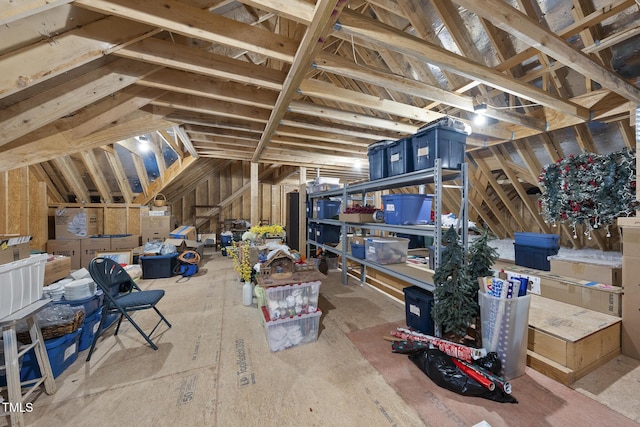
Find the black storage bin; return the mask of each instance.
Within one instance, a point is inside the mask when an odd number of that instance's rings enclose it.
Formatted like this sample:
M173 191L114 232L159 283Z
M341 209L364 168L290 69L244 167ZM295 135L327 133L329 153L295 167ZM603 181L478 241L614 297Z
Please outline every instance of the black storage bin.
M140 258L142 270L142 278L145 279L168 278L172 276L174 269L177 264L178 253L173 253L175 254L148 256L141 256Z
M315 241L320 244L337 243L341 240L340 239L341 227L336 225L316 224L315 228L315 232L316 236Z
M388 176L395 176L414 171L412 149L411 150L412 141L412 137L406 137L398 140L388 145L387 150L388 158L387 156L388 168Z
M417 286L411 286L403 289L405 300L406 321L407 326L425 334L430 335L434 335L434 322L431 315L431 310L433 303L433 294Z
M548 256L557 255L560 246L552 247L542 247L522 245L514 243L515 251L515 264L519 266L531 268L544 271L550 271L550 261L548 260Z
M425 247L425 243L424 236L411 235L407 234L397 233L395 236L409 239L408 248L409 249L423 248Z
M461 169L461 164L465 162L466 132L452 127L442 126L440 123L420 129L412 138L412 144L413 166L416 171L434 167L435 158L441 158L442 169Z
M307 225L307 239L310 240L315 241L316 239L316 223L309 222Z

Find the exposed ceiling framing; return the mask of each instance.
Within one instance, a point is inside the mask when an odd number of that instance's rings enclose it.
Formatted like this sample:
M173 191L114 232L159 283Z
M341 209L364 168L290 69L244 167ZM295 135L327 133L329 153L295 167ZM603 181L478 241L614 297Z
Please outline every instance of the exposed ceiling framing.
M24 1L0 0L0 165L0 171L28 165L45 182L52 202L100 200L105 203L147 203L158 191L184 187L180 179L197 182L212 169L232 161L260 163L260 178L269 182L292 178L299 166L348 181L367 179L367 146L374 141L409 136L426 123L452 115L472 125L467 145L471 180L470 202L477 219L490 225L495 234L508 237L517 228L550 229L536 215L530 195L541 166L562 156L580 151L605 152L635 146L633 109L640 104L640 51L640 7L636 0L315 0L126 0ZM152 151L159 176L152 176L138 148L144 142ZM473 124L475 104L487 103L489 124ZM519 218L514 206L521 206L535 218L532 225ZM514 218L510 222L500 217L506 209ZM138 187L132 186L130 168L135 171Z

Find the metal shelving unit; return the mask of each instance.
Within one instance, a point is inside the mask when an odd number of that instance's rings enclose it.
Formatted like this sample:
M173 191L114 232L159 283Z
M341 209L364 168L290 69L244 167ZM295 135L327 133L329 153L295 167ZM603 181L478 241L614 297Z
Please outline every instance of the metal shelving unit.
M460 170L442 170L440 159L435 159L435 166L432 168L368 182L348 185L341 189L309 194L307 198L312 199L335 197L340 197L344 207L351 195L361 195L362 199L369 193L383 190L413 186L421 186L433 182L435 190L434 198L435 218L435 225L393 225L381 223L353 223L327 219L307 218L308 222L331 225L341 226L341 236L346 236L349 229L358 228L369 230L369 232L394 233L423 236L434 236L434 247L440 247L442 239L442 196L444 190L450 188L459 190L461 208L458 217L458 228L462 243L466 251L468 244L468 188L467 165L463 163ZM343 244L341 249L319 243L314 240L307 240L307 254L311 245L342 256L342 283L347 284L347 261L351 260L361 265L361 281L365 282L367 266L409 283L430 291L434 291L434 284L426 281L425 275L421 274L421 270L402 264L379 264L351 256L349 245ZM434 250L434 264L437 268L440 264L440 250ZM445 184L459 179L460 184Z

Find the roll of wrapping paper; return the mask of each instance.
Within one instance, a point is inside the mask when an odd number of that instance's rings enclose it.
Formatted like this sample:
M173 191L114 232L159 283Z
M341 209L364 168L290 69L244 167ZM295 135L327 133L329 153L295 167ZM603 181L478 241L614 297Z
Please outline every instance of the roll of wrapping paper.
M485 375L471 368L458 359L454 357L450 358L456 366L467 375L473 379L484 387L491 391L495 390L495 383L489 378Z
M391 335L402 340L417 341L426 342L438 348L445 353L450 356L469 361L486 356L486 350L473 348L421 333L404 328L398 327L395 331L391 331Z
M459 360L459 362L471 369L487 377L493 382L507 394L511 394L512 388L510 383L505 379L498 376L484 368L480 366L469 363L463 360Z

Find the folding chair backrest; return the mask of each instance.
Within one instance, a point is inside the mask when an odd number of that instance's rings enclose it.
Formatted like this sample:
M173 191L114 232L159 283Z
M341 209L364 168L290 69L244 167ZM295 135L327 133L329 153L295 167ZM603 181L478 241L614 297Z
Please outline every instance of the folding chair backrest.
M104 294L114 297L124 291L130 291L132 287L133 282L130 276L121 265L111 259L99 257L93 259L89 265L89 273L94 281Z

